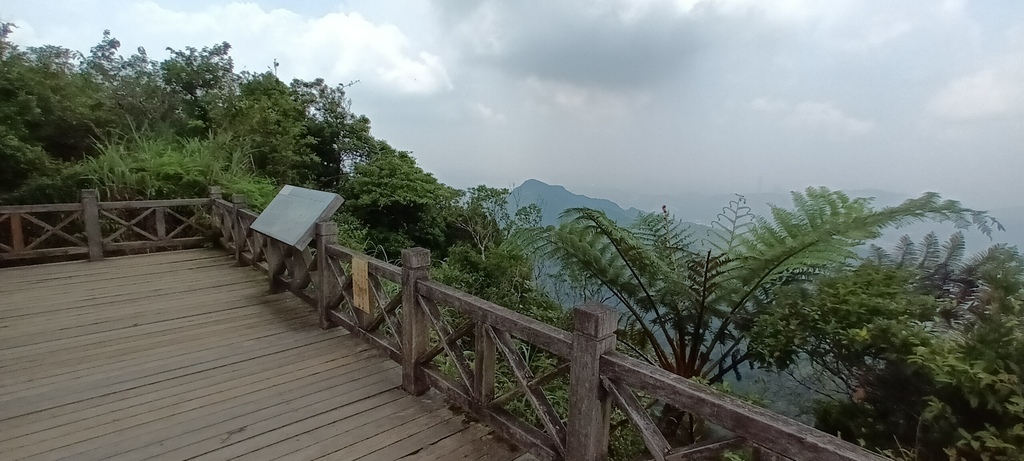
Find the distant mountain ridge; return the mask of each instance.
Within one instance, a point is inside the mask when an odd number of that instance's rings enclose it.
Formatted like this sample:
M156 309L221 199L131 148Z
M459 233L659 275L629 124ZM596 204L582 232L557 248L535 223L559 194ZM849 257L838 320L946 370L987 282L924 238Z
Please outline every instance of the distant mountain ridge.
M613 220L620 224L625 225L632 222L644 212L632 207L625 209L610 200L590 197L574 193L559 185L551 185L535 179L529 179L511 191L510 206L516 208L533 204L538 205L542 211L542 225L557 225L564 210L571 208L580 208L584 207L602 211Z
M658 212L663 204L668 210L679 219L692 223L695 238L705 237L707 227L730 201L736 199L737 194L686 194L642 195L609 189L605 193L618 196L618 200L648 209L648 211L632 206L627 208L612 200L575 193L560 185L551 185L535 179L528 179L511 192L510 207L514 208L535 203L542 208L542 225L558 225L562 211L569 208L587 207L605 212L610 218L622 225L628 225L644 212ZM1005 232L994 232L991 240L975 230L965 231L969 253L980 251L995 243L1004 243L1024 249L1024 207L990 210L991 215L998 219L1006 228ZM908 234L916 240L932 230L943 240L956 231L951 224L919 223L900 229L891 229L880 239L874 243L886 248L891 248L903 234ZM790 193L753 193L743 195L754 214L765 216L769 213L769 203L788 208L792 206ZM875 197L875 206L889 206L899 204L912 196L881 190L864 189L846 191L852 197Z
M514 209L532 204L538 205L542 211L542 226L559 225L561 215L566 209L575 208L588 208L602 211L611 219L620 225L629 225L646 212L633 207L625 208L608 199L596 198L574 193L559 185L551 185L535 179L530 179L514 189L510 195L509 205L510 209ZM709 227L704 225L686 221L683 225L700 249L708 245L704 240L708 235Z

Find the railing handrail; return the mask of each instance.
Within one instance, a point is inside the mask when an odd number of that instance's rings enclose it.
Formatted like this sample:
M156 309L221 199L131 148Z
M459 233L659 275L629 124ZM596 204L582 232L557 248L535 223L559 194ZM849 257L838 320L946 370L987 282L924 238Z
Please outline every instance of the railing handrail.
M161 207L204 205L211 203L210 198L191 198L187 199L165 199L134 201L98 201L99 209L135 209ZM65 211L78 211L83 209L83 203L76 203L35 204L19 205L0 205L0 214L52 212Z
M0 214L25 213L52 212L61 211L77 211L82 210L83 206L80 202L78 203L37 204L21 205L0 205Z
M415 267L399 267L337 244L335 224L321 223L312 246L318 250L314 257L309 247L300 251L253 233L248 227L257 215L245 209L244 198L236 197L231 202L218 198L213 199L216 221L221 227L225 247L234 250L239 264L249 264L269 273L272 287L288 289L320 311L322 327L341 326L387 352L390 357L403 365L403 387L417 395L428 387L436 389L514 441L532 447L545 458L588 459L607 455L609 393L619 407L633 410L635 420L655 460L704 453L704 447L684 447L673 451L636 401L633 391L641 392L701 416L774 455L797 459L828 459L854 461L874 461L886 459L840 439L613 350L617 313L604 305L586 311L589 333L564 330L429 279L421 265L429 263L429 252L417 248ZM481 371L494 372L495 339L507 341L510 334L570 361L570 415L582 415L596 421L553 421L550 414L539 414L547 429L563 439L539 431L499 408L492 408L494 380ZM385 304L377 304L381 314L363 313L351 306L351 279L343 273L332 276L326 268L334 265L333 260L349 265L355 257L366 261L369 274L401 285L401 292ZM455 341L471 333L475 336L475 364L455 363L463 382L451 379L427 362ZM436 302L451 307L471 320L456 332L438 323ZM390 340L375 329L396 320L388 316L388 309L402 308L401 334ZM533 399L539 411L549 404L526 385L521 394ZM427 351L430 328L437 332L439 343ZM348 301L351 317L334 309ZM593 335L603 329L612 335ZM590 392L600 386L609 392ZM497 347L507 349L508 342ZM734 446L723 442L722 448Z

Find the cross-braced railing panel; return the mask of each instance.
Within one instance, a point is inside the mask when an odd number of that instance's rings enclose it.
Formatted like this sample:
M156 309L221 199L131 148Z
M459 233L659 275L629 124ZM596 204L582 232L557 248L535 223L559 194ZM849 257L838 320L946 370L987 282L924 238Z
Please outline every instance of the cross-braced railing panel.
M84 253L86 245L85 231L81 219L82 213L80 209L60 210L47 210L0 213L0 253L13 257L20 253L46 255Z
M472 388L474 380L472 367L466 353L473 350L471 334L473 329L472 322L455 310L441 306L432 300L416 294L417 307L425 312L430 332L430 349L418 358L419 363L426 365L432 363L447 374L457 378L456 382L467 392Z
M724 459L727 453L750 455L752 448L748 442L714 425L710 425L700 416L693 414L683 414L676 419L665 419L666 413L659 414L655 409L663 409L665 403L643 392L637 392L622 383L602 376L602 387L609 397L613 407L613 413L610 419L610 435L626 442L620 449L628 451L618 455L632 459L647 457L659 461L676 459L711 460ZM673 426L681 424L689 427L702 429L692 433L685 430L675 437L666 436L661 425Z
M0 206L0 260L51 258L86 255L92 260L101 259L105 253L119 253L199 246L206 242L207 234L214 226L208 212L211 202L209 198L115 202L99 202L96 190L82 191L82 201L78 203Z
M517 394L521 397L507 399L500 407L524 419L524 421L544 431L551 444L560 455L565 455L566 431L565 422L567 410L567 394L554 395L544 388L547 384L549 388L559 379L566 378L558 366L551 367L551 357L542 351L531 350L533 345L515 340L505 331L485 325L484 329L495 343L502 363L495 367L500 370L505 366L513 377L514 387L502 395L509 396ZM533 370L535 368L543 368L548 370L541 376L549 379L539 380ZM500 406L492 401L489 405L493 408Z
M401 354L402 350L401 338L402 330L401 312L403 295L400 283L400 270L396 267L379 260L367 257L362 257L367 267L366 280L368 292L368 305L360 306L355 299L353 277L353 254L334 244L325 247L325 256L316 260L326 261L328 267L325 275L330 282L329 291L326 295L325 313L340 324L358 330L361 334L378 342L391 353Z
M98 218L102 234L102 245L105 250L147 249L174 246L198 245L206 241L208 231L213 225L208 209L209 199L182 199L176 200L122 202L99 202Z
M566 449L566 434L568 371L568 338L561 330L433 281L422 281L418 286L417 299L427 318L432 337L436 339L426 353L419 362L432 384L456 400L484 415L487 422L500 427L515 440L536 447L548 457L563 457Z

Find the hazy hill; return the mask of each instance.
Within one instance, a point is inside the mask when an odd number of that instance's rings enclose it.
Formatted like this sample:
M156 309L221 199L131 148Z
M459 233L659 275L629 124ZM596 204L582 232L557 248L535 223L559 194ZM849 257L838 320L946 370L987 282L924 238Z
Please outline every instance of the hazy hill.
M617 204L609 200L589 197L571 192L559 185L550 185L535 179L529 179L511 191L510 206L518 207L536 204L542 208L542 225L555 225L559 223L559 218L564 209L583 207L595 209L605 212L612 219L621 224L629 224L643 212L639 209L633 208L624 209Z

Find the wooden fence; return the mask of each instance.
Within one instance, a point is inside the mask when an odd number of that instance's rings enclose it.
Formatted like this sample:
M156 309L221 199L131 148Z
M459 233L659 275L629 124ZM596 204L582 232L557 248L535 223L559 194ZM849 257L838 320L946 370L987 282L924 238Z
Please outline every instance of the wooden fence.
M340 326L374 345L402 365L404 390L416 395L434 389L512 441L547 459L596 460L607 457L612 414L636 428L653 460L719 459L725 450L740 448L751 450L758 459L874 461L884 459L837 438L693 382L615 351L618 312L604 305L584 305L573 310L573 331L565 331L429 279L430 252L420 248L404 250L401 268L337 245L337 227L331 222L318 223L316 238L309 248L296 249L249 230L257 214L246 209L244 197L237 196L228 202L212 191L213 217L224 246L233 252L239 265L251 265L267 274L271 291L290 291L317 309L322 328ZM676 448L658 429L643 402L662 402L702 417L732 435ZM548 390L553 383L568 383L568 404L560 409ZM551 359L548 371L536 376L527 357ZM498 377L513 375L512 382L496 383Z
M82 190L80 203L0 206L0 265L8 265L17 260L65 259L84 258L99 260L106 254L162 249L196 247L210 240L206 235L211 229L208 212L212 203L211 198L107 202L99 202L97 190Z

